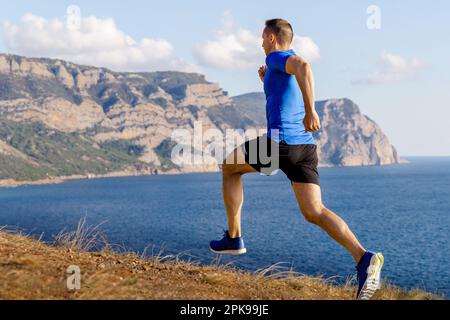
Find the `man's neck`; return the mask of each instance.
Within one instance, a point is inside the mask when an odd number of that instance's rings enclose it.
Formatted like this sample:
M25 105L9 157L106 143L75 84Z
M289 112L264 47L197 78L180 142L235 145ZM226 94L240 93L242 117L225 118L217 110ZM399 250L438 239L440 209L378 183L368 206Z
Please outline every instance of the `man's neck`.
M285 47L279 46L275 45L277 46L274 46L270 52L271 54L271 52L280 51L285 51L290 49L289 47Z

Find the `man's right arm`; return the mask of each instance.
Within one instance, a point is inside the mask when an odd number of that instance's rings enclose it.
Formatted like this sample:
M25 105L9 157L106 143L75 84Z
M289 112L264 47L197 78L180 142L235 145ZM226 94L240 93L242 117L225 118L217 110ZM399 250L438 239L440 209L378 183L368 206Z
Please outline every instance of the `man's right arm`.
M316 131L320 129L320 120L318 115L315 109L314 88L314 79L312 71L310 65L305 60L300 57L293 55L291 55L287 60L285 68L286 68L285 72L295 76L301 90L304 102L305 112L305 116L303 122L306 130L311 132Z

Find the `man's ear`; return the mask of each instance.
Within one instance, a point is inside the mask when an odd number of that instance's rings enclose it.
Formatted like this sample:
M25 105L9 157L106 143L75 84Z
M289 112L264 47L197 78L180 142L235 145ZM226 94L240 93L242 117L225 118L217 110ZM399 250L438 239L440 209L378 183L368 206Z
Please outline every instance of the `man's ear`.
M275 40L275 35L272 33L269 34L269 39L271 43L275 42L276 38Z

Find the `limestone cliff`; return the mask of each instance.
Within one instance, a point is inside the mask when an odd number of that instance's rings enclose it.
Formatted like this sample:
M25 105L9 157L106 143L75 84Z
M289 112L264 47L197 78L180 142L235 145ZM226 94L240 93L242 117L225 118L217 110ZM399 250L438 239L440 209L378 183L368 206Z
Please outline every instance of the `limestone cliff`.
M96 156L112 165L117 157L110 152L120 152L120 168L131 167L136 171L138 167L144 174L155 169L167 171L209 171L218 169L217 163L176 166L170 160L171 135L175 129L185 129L192 134L196 121L202 121L202 130L217 129L223 132L229 128L244 129L265 127L264 95L259 93L230 98L219 84L207 82L203 74L170 71L142 73L121 73L102 68L79 65L66 61L43 58L28 58L16 55L0 54L0 118L3 122L4 131L0 131L0 161L7 172L17 158L29 171L38 166L41 174L57 176L61 171L53 170L57 159L50 163L45 161L45 153L48 148L57 149L55 143L76 143L83 156L77 160L92 159L93 149L105 152ZM357 106L347 99L318 102L318 109L322 119L323 128L317 135L322 165L360 165L398 163L399 157L375 122L361 114ZM59 133L57 142L51 139L55 136L32 134L39 126L28 126L26 130L19 127L39 123L43 125L47 134L53 130ZM88 174L94 164L94 160L90 165L77 173ZM31 135L35 149L30 149ZM71 170L77 167L84 167L77 163ZM76 162L75 157L69 161Z
M332 99L325 101L320 101L316 103L316 107L322 122L323 129L318 131L315 135L319 147L319 157L323 165L328 165L332 166L336 165L349 166L372 165L381 165L401 162L396 150L390 143L387 137L373 120L360 112L359 108L355 103L348 99Z

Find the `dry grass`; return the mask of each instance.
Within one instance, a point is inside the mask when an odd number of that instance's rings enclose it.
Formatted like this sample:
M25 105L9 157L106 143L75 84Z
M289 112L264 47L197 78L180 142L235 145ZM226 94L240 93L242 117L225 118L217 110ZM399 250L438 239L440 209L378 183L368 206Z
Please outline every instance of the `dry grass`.
M73 231L67 231L64 229L58 233L55 237L55 246L61 247L73 250L82 251L101 250L108 247L108 242L106 236L101 232L100 228L103 222L96 226L90 226L86 224L86 216L78 222L77 228Z
M0 299L354 299L355 288L349 279L343 286L332 285L332 280L302 275L280 264L261 269L253 273L236 270L233 266L220 264L220 257L210 266L202 266L195 262L186 262L182 255L164 255L161 250L155 253L152 247L150 257L144 257L147 252L141 254L113 252L99 231L98 227L88 228L83 219L75 232L61 232L57 237L54 245L47 245L26 235L0 227ZM419 290L406 291L390 285L385 285L376 294L375 299L435 299L440 297ZM68 265L78 265L81 271L81 289L72 291L66 287ZM100 251L89 252L99 246L103 247Z

